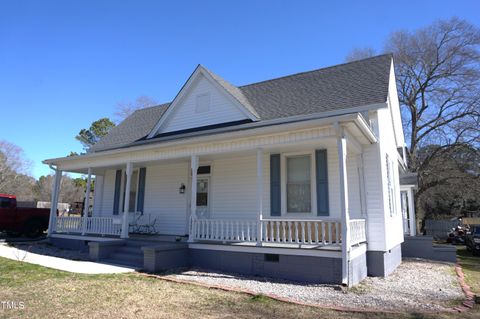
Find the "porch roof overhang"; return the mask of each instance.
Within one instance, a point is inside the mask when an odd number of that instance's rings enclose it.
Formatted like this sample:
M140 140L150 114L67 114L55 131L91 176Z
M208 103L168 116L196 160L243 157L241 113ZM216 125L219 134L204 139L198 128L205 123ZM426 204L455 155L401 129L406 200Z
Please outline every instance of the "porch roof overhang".
M223 129L216 129L198 134L189 133L175 136L170 139L160 141L153 139L138 142L126 147L98 152L77 156L63 157L44 160L43 163L66 171L84 173L88 167L105 167L128 162L139 162L186 157L192 155L201 155L239 150L256 149L279 143L296 142L302 133L306 139L336 137L334 125L342 125L349 133L357 145L364 145L377 143L377 138L363 116L359 112L318 118L311 116L296 117L277 123L251 123L256 125L247 128L230 131Z

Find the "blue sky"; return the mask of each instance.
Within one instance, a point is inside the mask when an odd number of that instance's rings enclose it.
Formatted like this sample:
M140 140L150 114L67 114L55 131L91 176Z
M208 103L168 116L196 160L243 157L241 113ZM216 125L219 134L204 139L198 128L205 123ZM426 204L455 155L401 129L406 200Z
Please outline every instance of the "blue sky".
M150 96L159 102L168 102L173 98L199 62L234 84L240 85L344 62L345 57L353 47L374 47L380 52L385 40L391 32L401 29L413 29L427 25L436 19L457 16L480 26L480 1L247 1L41 1L1 0L0 5L0 108L1 112L0 139L5 139L22 147L33 164L31 174L36 177L50 172L49 168L41 163L43 159L67 155L71 151L81 151L82 147L74 138L80 129L88 127L92 121L105 116L112 117L117 102L130 101L142 95Z

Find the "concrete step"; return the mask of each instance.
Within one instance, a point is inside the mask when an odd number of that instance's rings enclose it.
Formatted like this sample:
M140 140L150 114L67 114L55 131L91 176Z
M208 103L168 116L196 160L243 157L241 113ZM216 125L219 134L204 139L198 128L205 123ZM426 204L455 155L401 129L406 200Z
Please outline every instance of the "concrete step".
M113 252L118 252L135 255L139 255L143 256L143 252L141 249L141 247L135 246L128 246L129 245L125 246L119 247Z
M123 266L139 269L143 269L143 262L141 263L136 262L128 260L119 259L109 258L103 258L105 259L101 259L100 262L108 264Z
M115 260L121 262L129 263L134 264L143 265L143 259L144 261L143 255L134 254L119 252L112 252L108 258L108 259Z
M154 241L136 240L128 240L125 246L130 247L137 247L139 250L141 247L148 246L154 246L159 243L157 242L159 241Z

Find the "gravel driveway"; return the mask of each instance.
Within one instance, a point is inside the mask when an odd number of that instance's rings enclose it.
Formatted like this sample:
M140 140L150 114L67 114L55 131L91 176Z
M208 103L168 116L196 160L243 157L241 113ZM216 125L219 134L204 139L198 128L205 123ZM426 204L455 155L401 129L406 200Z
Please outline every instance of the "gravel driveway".
M338 285L307 285L272 279L256 277L249 277L230 274L206 272L200 270L194 271L187 271L177 274L166 275L166 277L243 289L260 294L272 294L302 302L327 306L354 308L371 308L389 310L406 310L441 311L454 306L454 301L464 297L456 277L453 264L449 264L410 259L404 260L394 273L387 278L369 277L360 284L347 291Z

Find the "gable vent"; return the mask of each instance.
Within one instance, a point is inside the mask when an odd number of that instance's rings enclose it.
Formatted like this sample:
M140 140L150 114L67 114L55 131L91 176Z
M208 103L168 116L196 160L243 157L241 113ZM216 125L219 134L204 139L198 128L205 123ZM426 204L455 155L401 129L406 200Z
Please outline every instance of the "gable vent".
M196 96L196 103L195 112L197 113L201 113L208 112L210 107L210 94L208 93L204 94L200 94Z

